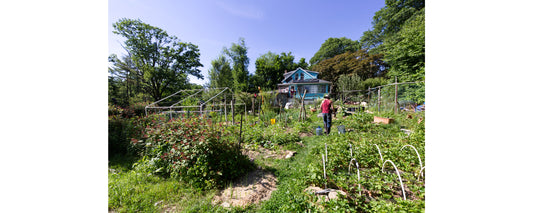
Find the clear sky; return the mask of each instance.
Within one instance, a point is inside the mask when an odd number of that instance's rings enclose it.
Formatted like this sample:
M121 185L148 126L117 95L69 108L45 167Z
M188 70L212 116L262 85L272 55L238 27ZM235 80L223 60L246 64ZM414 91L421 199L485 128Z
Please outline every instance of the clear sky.
M221 54L223 47L230 47L232 43L237 43L239 37L243 37L248 48L248 55L250 62L248 69L250 73L255 73L255 60L261 55L270 51L278 54L282 52L292 52L297 63L302 57L309 63L310 58L318 51L322 43L330 37L345 37L358 41L363 32L371 28L371 24L374 13L384 6L384 0L334 0L330 1L302 0L291 1L283 0L231 0L225 1L203 0L195 1L173 0L154 0L150 1L136 0L108 0L108 40L109 54L122 55L126 53L120 45L125 39L112 33L113 29L112 24L122 18L139 19L146 23L163 29L170 35L177 36L182 42L188 42L198 45L201 54L200 61L204 66L200 68L205 80L190 77L191 82L203 85L207 82L208 70L211 66L211 61Z

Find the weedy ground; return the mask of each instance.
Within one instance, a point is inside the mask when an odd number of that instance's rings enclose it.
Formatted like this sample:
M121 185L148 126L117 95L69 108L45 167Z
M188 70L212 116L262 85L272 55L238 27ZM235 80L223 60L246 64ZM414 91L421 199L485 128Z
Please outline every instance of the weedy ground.
M383 114L395 118L395 123L387 125L373 123L371 114L365 114L336 118L333 124L332 133L328 136L315 136L314 131L317 126L322 126L322 120L314 114L310 114L307 121L286 126L282 123L268 126L245 126L243 133L244 139L242 150L254 163L257 169L248 174L260 174L261 178L252 177L253 181L244 185L243 191L251 192L258 189L253 184L261 184L266 175L272 185L261 191L269 195L268 199L249 199L242 205L229 205L220 199L223 195L230 191L229 197L237 199L239 192L236 188L243 187L242 180L235 181L217 189L200 190L180 181L140 172L131 169L132 165L137 159L133 157L118 157L110 159L109 174L109 212L130 212L134 211L149 212L307 212L423 212L425 204L425 187L424 178L419 176L420 170L418 158L412 149L400 149L407 144L417 147L423 165L425 161L424 113ZM348 196L341 196L337 199L325 201L305 189L313 186L323 188L325 182L328 188L346 191ZM349 143L353 147L352 152L360 166L361 180L357 181L356 175L347 175L350 156ZM381 172L383 161L392 160L400 171L406 190L407 200L403 200L397 176L390 164ZM322 156L325 152L324 142L328 144L327 179L323 178ZM341 135L335 132L337 125L345 125L347 132ZM384 160L380 159L376 146L380 147ZM409 129L410 136L405 133L405 129ZM285 134L290 134L290 139L286 139ZM292 152L290 158L285 157Z

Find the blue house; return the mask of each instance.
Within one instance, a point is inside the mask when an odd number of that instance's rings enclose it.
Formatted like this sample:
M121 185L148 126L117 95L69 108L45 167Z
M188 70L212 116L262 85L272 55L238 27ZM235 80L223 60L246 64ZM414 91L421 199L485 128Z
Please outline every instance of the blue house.
M331 88L332 83L318 78L318 72L306 70L298 68L292 71L284 73L284 78L280 84L278 84L278 90L279 94L285 94L289 99L296 98L300 98L304 95L304 90L308 90L305 97L305 101L309 101L321 98L327 93L329 93Z

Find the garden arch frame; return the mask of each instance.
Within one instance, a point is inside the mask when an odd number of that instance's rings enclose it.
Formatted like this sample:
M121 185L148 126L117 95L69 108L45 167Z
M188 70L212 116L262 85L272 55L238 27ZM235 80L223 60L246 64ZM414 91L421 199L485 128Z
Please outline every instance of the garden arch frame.
M228 105L229 103L232 111L233 111L234 105L242 105L235 103L235 94L231 89L227 87L222 88L209 88L197 89L181 90L160 100L150 104L145 107L145 115L148 115L150 111L157 113L164 113L169 114L171 119L172 119L174 113L193 113L201 115L211 112L224 112L227 121L227 117ZM198 103L189 105L191 102ZM187 97L179 97L183 95ZM205 101L202 99L208 99ZM230 102L228 103L228 98Z

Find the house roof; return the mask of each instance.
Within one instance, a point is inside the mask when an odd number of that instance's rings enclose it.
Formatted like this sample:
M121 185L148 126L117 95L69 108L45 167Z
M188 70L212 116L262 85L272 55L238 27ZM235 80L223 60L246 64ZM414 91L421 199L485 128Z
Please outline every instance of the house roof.
M310 72L318 74L318 72L314 71L307 70L303 69L300 67L296 68L298 69L285 73L284 74L284 78L288 78L286 77L291 75L299 69L301 69L303 71L308 73L309 74Z
M312 73L318 74L319 73L315 71L311 71L303 69L299 67L298 69L297 67L297 69L290 72L284 74L284 79L281 81L283 82L287 80L290 76L299 69L303 71L303 72L309 74L307 75L313 76L309 73L311 72Z
M313 79L311 80L303 80L295 81L288 83L276 84L279 86L289 85L308 84L331 84L331 82L329 81L324 80L320 79Z

